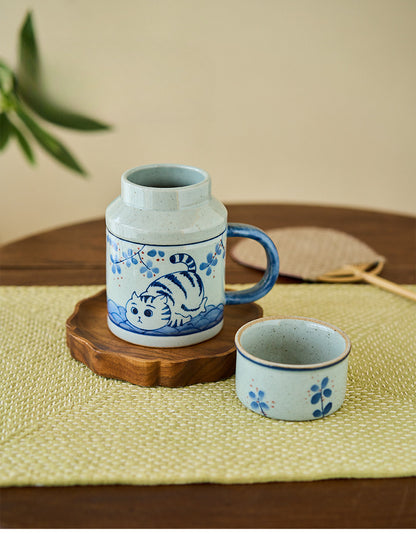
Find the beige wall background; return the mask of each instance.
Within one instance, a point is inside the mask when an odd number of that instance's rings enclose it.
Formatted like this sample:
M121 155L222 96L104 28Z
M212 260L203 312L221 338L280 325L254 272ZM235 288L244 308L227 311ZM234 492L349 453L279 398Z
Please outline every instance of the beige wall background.
M52 93L71 108L110 123L115 128L109 133L81 133L43 124L72 150L90 174L85 180L68 171L37 149L37 167L30 167L13 143L0 156L0 241L6 242L38 231L69 223L103 216L106 205L119 194L120 173L133 166L157 162L184 163L201 167L211 172L214 196L225 202L256 202L313 203L359 207L416 214L416 1L408 0L121 0L0 0L0 57L15 66L17 34L27 9L32 8L41 52Z

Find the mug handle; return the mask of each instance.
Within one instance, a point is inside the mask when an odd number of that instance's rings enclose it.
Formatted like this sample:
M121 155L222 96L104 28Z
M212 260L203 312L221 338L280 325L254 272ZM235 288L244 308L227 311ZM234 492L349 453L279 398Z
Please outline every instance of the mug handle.
M256 240L264 247L267 258L267 265L265 273L262 279L257 284L250 288L238 291L225 291L225 304L240 304L252 302L259 299L268 293L274 285L278 277L279 271L279 256L275 245L271 238L260 229L251 225L239 223L229 223L227 229L227 237L242 237Z

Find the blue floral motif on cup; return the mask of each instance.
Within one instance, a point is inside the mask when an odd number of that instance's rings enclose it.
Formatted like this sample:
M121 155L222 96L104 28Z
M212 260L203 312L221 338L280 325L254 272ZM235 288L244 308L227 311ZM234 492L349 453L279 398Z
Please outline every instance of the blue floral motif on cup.
M266 412L264 411L269 409L269 408L268 404L263 400L265 396L265 392L261 391L260 389L257 393L257 394L252 391L249 392L249 396L251 400L250 405L251 408L256 411L259 410L263 415L267 416Z
M320 408L313 411L313 416L317 418L323 417L329 413L332 408L332 402L328 402L325 406L324 402L328 398L332 396L332 389L328 386L330 378L326 377L321 381L320 385L314 383L311 387L310 390L313 394L310 401L312 405L320 404Z
M218 263L218 258L224 259L225 255L225 249L222 238L221 238L220 242L216 244L214 252L209 252L206 257L206 262L201 262L199 267L203 272L205 269L205 275L210 276L212 272L212 268Z

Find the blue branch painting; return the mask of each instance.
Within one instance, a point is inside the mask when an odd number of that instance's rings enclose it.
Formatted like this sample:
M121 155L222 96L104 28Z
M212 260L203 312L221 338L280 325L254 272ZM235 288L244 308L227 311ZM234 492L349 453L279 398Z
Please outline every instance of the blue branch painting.
M319 417L323 417L329 413L332 408L332 401L325 404L325 400L332 396L332 391L330 387L328 387L329 379L330 378L326 377L321 381L320 385L316 384L312 385L310 389L313 394L311 398L311 405L320 404L320 408L316 409L313 413L313 416L317 418Z

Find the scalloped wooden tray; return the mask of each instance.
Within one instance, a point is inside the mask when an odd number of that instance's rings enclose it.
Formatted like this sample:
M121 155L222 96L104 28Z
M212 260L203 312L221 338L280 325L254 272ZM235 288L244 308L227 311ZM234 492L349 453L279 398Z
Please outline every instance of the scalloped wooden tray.
M192 346L176 348L154 348L131 344L118 338L107 327L107 316L106 291L102 291L77 303L74 312L66 321L67 344L73 357L86 365L97 374L105 377L120 379L140 386L156 386L179 387L199 383L216 381L230 377L235 371L235 352L234 337L237 329L245 323L263 316L263 309L256 303L226 306L224 312L224 327L218 335L204 342Z

